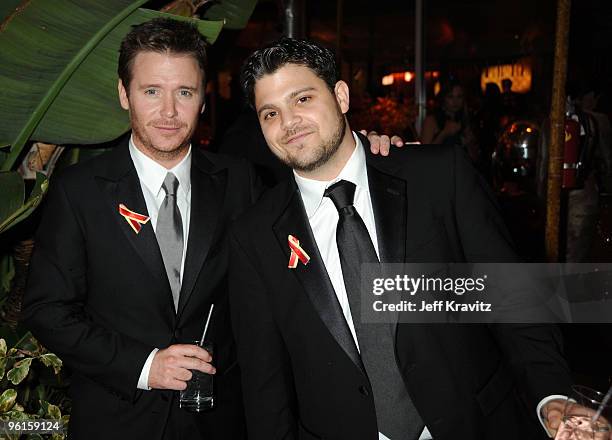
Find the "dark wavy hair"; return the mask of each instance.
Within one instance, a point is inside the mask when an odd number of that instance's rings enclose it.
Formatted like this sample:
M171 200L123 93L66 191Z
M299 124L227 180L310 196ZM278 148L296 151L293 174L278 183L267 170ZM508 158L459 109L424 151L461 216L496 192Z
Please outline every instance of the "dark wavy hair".
M312 41L289 38L282 38L259 50L250 55L243 64L241 71L240 80L241 87L249 105L254 109L254 90L256 81L267 74L271 74L287 64L292 64L304 66L310 68L317 76L323 80L332 92L339 78L333 53L329 50L320 46Z
M444 101L448 95L450 95L455 87L461 88L465 95L465 89L461 83L457 80L453 78L443 79L440 84L440 89L438 93L435 97L436 106L441 109L444 105Z
M157 18L132 27L131 31L122 40L119 52L118 75L127 91L128 90L132 77L132 69L134 61L138 53L145 52L170 53L193 56L197 60L204 79L207 58L206 53L206 41L193 22L164 18Z

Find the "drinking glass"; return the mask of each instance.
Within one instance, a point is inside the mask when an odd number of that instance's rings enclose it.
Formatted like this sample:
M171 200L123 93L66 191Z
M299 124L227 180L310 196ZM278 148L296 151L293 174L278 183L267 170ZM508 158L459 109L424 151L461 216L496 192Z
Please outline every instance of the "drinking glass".
M214 394L214 386L213 375L207 374L197 370L190 370L192 373L192 378L187 383L187 388L180 391L179 402L179 407L194 412L202 412L214 408L215 403ZM202 346L212 357L213 353L213 344L209 341L205 341ZM193 341L192 344L199 345L199 341Z
M572 387L572 392L566 401L564 409L563 420L554 440L612 440L611 424L612 418L612 406L609 402L601 408L601 404L604 399L604 394L585 386L579 386L577 385Z

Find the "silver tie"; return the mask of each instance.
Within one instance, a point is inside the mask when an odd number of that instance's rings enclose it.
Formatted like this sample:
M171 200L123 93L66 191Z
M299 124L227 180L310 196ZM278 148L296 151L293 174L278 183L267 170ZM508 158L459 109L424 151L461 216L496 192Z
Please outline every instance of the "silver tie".
M173 173L168 172L162 185L166 195L160 207L158 215L156 230L156 235L163 259L165 268L172 292L175 310L178 310L179 297L181 286L180 275L183 250L183 231L181 214L178 208L176 196L179 184L179 181Z

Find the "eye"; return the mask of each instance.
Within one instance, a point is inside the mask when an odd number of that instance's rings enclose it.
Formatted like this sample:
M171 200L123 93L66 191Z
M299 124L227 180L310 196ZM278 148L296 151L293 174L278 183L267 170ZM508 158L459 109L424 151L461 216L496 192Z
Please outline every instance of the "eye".
M273 111L266 113L263 117L264 120L268 120L276 116L277 114L277 112Z
M179 91L179 95L182 97L191 97L193 96L193 92L185 89L186 90L181 90Z
M298 99L298 103L304 103L309 101L313 98L310 96L303 96L299 98Z
M151 88L149 89L145 89L144 92L145 95L152 96L158 95L159 93L157 89L153 89Z

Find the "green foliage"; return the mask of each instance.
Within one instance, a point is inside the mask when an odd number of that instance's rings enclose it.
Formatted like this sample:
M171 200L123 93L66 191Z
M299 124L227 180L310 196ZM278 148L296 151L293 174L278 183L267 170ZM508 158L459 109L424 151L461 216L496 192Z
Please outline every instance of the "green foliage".
M13 367L7 374L7 378L13 385L17 385L23 381L29 372L32 361L32 358L25 358L15 363Z
M232 29L240 29L245 28L258 0L221 0L223 1L210 2L210 6L205 5L205 11L203 14L203 18L210 20L223 20L225 23L225 28Z
M41 401L41 408L43 412L43 414L45 418L56 419L61 419L61 412L58 406L57 406L45 401Z
M16 401L17 396L17 392L13 389L6 389L0 396L0 414L4 413L10 410L14 405Z
M67 427L68 416L62 414L62 407L65 403L65 397L53 390L61 381L61 372L62 362L56 355L49 353L28 333L10 348L4 339L0 338L0 366L4 366L0 372L0 381L1 389L5 389L0 396L0 420L31 420L40 418L62 420ZM44 384L41 378L48 369L52 370L55 379L55 383ZM64 439L64 434L55 434L57 439ZM18 434L14 437L7 437L18 439Z
M56 354L50 353L40 355L39 359L45 366L53 368L55 374L58 375L60 371L63 364L60 358L55 355Z
M29 216L40 203L48 187L48 178L43 174L38 172L34 187L27 200L24 202L24 182L20 175L16 172L0 172L0 186L9 189L0 193L0 233L7 230ZM7 186L3 186L6 182Z
M22 177L16 172L2 172L0 175L0 187L4 189L0 195L0 222L4 219L6 219L22 205L25 197L25 187Z

